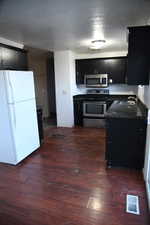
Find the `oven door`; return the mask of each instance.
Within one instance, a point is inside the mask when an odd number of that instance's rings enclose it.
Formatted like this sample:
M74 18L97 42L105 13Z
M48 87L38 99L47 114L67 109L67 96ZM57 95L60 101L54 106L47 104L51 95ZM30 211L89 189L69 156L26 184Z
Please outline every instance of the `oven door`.
M83 102L83 116L92 117L104 117L106 110L106 102L96 101L89 101L87 102Z

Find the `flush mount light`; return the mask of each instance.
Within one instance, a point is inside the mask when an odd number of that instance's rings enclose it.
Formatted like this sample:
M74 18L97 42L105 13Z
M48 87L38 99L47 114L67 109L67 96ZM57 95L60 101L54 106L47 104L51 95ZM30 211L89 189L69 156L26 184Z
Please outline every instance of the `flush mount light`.
M88 48L95 50L100 49L105 45L106 41L104 40L95 40L91 42L91 46Z

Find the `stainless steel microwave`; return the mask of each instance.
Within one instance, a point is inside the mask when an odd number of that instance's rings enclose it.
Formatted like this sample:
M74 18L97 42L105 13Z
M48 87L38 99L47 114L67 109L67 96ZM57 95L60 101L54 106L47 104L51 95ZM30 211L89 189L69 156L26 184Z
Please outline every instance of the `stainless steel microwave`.
M93 75L85 75L84 79L84 83L86 86L87 87L108 87L108 74L97 74Z

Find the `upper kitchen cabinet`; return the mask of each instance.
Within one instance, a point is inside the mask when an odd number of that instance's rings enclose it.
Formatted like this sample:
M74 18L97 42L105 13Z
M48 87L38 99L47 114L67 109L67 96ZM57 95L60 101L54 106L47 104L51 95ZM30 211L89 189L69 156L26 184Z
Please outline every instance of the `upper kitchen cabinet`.
M27 55L27 51L26 50L22 50L17 52L18 69L21 70L21 69L24 70L28 70L28 66Z
M8 46L1 44L0 45L0 54L1 60L0 69L15 70L26 70L28 69L27 64L27 51L20 49Z
M141 27L129 27L128 48L128 53L127 72L127 84L132 85L147 85L149 84L149 80L150 60L150 27L148 26L143 26Z
M112 58L105 58L87 59L82 59L76 60L76 83L79 84L84 84L84 76L88 74L92 75L97 74L103 74L107 73L110 80L111 78L113 84L118 84L125 83L126 68L127 58L128 57L114 57Z
M126 79L126 71L127 57L119 57L117 58L112 58L105 60L106 68L108 68L108 75L109 79L112 79L112 84L124 84Z
M93 60L86 59L82 59L80 60L76 60L75 64L76 66L76 83L79 84L84 84L84 75L89 74L98 73L95 71L96 72L92 72L94 71Z

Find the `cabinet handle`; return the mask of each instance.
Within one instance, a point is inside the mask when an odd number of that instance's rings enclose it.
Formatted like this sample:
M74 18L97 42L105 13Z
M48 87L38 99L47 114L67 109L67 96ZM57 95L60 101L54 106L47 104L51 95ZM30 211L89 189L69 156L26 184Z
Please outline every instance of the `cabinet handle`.
M141 127L139 130L140 132L144 130L142 129Z

